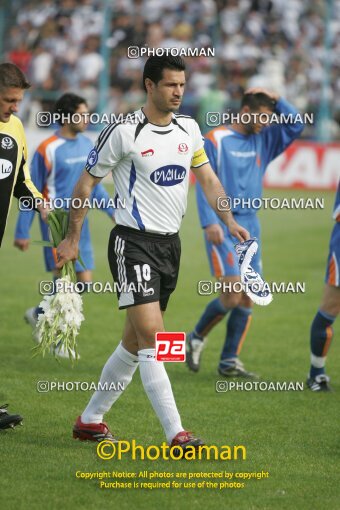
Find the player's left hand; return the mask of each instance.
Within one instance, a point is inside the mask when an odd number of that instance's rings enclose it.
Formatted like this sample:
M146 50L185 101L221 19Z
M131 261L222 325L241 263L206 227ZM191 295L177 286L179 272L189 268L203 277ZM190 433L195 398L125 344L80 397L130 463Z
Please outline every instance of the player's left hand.
M243 242L249 239L250 235L248 231L243 227L238 224L235 220L231 220L233 221L228 224L228 229L231 235L237 238L239 242Z
M18 248L21 251L27 251L29 247L30 241L29 239L24 239L16 238L14 241L14 246Z
M280 96L279 95L278 93L274 92L262 87L253 87L251 88L250 88L245 91L245 94L256 94L261 93L266 95L271 99L275 101L278 101Z
M66 238L58 245L56 255L57 253L57 258L56 269L60 269L69 261L73 261L77 260L78 256L78 242L73 241L67 238Z

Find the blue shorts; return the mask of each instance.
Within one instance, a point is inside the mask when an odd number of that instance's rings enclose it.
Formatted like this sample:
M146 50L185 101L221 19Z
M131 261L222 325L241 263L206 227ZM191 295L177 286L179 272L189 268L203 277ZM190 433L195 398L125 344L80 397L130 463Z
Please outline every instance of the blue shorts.
M327 268L326 272L325 283L333 286L340 287L340 224L339 222L335 224L332 232L330 241L328 261L327 262Z
M89 228L87 219L86 218L84 224L82 228L79 246L79 252L83 261L85 265L85 268L81 265L79 261L76 261L75 266L76 272L82 272L86 270L93 270L94 266L94 261L92 245L91 244ZM52 272L55 268L56 262L56 252L55 248L43 247L45 265L46 271ZM48 233L48 227L46 223L40 222L42 237L45 240L49 240Z
M206 248L212 275L213 275L217 278L224 276L239 276L240 274L238 260L234 247L235 244L239 242L236 238L231 236L225 227L225 235L223 243L219 245L215 245L205 239ZM251 264L254 270L261 274L262 274L261 248L260 231L260 225L257 216L253 215L250 216L234 215L235 221L249 231L251 237L256 237L258 240L259 247L257 252L253 258Z

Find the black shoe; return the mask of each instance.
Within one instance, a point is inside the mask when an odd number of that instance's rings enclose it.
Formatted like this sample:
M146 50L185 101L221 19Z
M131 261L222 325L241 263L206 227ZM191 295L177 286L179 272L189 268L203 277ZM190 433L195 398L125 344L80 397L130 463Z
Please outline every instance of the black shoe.
M259 378L257 374L247 371L244 367L242 361L238 358L233 358L231 359L226 359L221 361L218 367L218 373L225 377L240 377L252 379L257 379Z
M6 410L8 406L8 404L3 404L5 405L0 405L0 430L2 429L13 428L17 425L22 424L22 422L23 418L19 415L12 415L8 414Z
M325 391L327 392L332 391L330 386L329 384L330 378L325 374L320 374L313 377L308 377L307 382L307 386L310 390L314 392L321 391Z
M201 354L204 346L204 337L202 341L202 339L196 336L195 332L189 332L186 337L186 363L190 370L197 372L199 371Z

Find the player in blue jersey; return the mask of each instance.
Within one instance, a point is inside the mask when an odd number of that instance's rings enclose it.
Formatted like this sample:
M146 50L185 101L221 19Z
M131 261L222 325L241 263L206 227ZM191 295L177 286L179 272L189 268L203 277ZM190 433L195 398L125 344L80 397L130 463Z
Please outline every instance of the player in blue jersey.
M114 280L120 284L118 295L119 309L126 309L126 319L122 340L104 365L99 384L110 386L118 381L123 384L123 388L95 392L81 415L77 418L73 431L74 437L83 440L100 441L107 440L116 441L103 419L131 381L138 367L143 387L164 430L167 441L180 454L200 447L203 441L183 428L168 376L163 363L156 360L155 333L165 331L163 318L170 296L176 287L180 263L181 246L178 232L186 210L190 167L202 186L211 204L232 233L241 242L249 239L249 232L235 221L230 211L218 211L216 203L219 196L226 196L222 186L209 164L199 126L193 118L175 113L180 106L185 86L185 65L181 57L165 56L151 56L144 66L143 83L147 96L146 105L132 116L130 122L117 122L103 130L89 156L85 170L74 191L74 197L86 200L95 184L111 172L118 196L126 201L126 208L116 212L116 226L111 232L108 249L108 259ZM86 213L86 209L71 209L69 229L66 239L58 246L59 268L67 261L77 259L80 227Z
M67 199L71 198L74 187L81 174L92 146L91 140L82 134L88 125L84 114L88 114L88 109L85 98L67 92L58 100L55 106L55 112L60 115L60 129L40 144L35 153L31 165L31 177L38 190L42 192L45 199L52 201L58 199L58 208L62 199ZM80 252L85 268L77 261L75 267L78 281L82 282L82 286L89 285L92 280L92 270L94 265L88 220L86 217L82 230L80 242ZM14 245L23 251L27 250L30 242L29 237L30 230L35 214L32 210L19 212L16 228ZM101 209L113 220L114 208L109 206L109 196L102 184L98 184L94 189L92 195L101 205ZM56 261L55 248L44 247L44 256L46 270L53 273L55 280L59 275L59 271L55 267ZM34 328L36 324L38 313L42 313L41 309L35 307L27 310L24 317ZM40 227L43 240L49 240L47 224L40 220ZM59 348L55 353L62 357L68 357L68 353ZM68 204L66 200L65 209Z
M260 227L257 215L258 202L251 202L262 197L263 177L269 163L285 150L301 133L303 126L294 107L276 94L261 88L247 90L242 99L239 119L233 124L216 128L206 134L205 149L211 164L231 200L231 209L237 222L248 230L251 236L260 240ZM187 335L187 365L193 371L198 372L205 338L212 328L230 312L227 327L225 341L222 351L218 368L219 373L224 376L256 377L251 373L246 371L239 357L252 317L252 300L243 292L239 292L240 275L237 256L234 247L237 240L229 233L207 201L198 182L196 190L199 217L204 233L206 248L212 274L226 284L226 291L209 303L192 332ZM270 119L274 111L277 120L279 114L292 115L289 123L264 124L263 120ZM260 246L252 261L252 266L255 271L262 273ZM240 199L240 204L235 203L234 199Z
M310 344L311 348L311 365L307 383L308 387L313 391L330 391L329 381L330 379L325 372L325 366L327 354L332 340L333 334L332 325L340 312L340 180L339 180L334 209L333 217L336 222L332 231L330 243L324 290L321 305L313 320L311 328Z

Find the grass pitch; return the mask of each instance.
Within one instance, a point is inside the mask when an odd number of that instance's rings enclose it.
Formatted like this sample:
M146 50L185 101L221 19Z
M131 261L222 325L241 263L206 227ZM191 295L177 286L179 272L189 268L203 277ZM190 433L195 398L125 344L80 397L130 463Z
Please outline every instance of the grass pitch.
M121 338L124 313L118 311L116 298L109 294L84 296L85 319L79 339L80 361L73 370L65 360L58 364L53 358L31 359L31 331L22 318L26 309L39 303L38 282L50 277L44 272L41 248L33 245L26 254L12 248L16 209L14 204L0 256L1 306L1 338L0 403L10 402L10 411L24 415L24 427L0 433L1 455L1 501L6 509L96 509L114 506L119 509L226 508L245 510L338 509L340 493L337 473L339 467L338 416L340 389L338 366L340 348L338 340L332 346L327 366L334 392L329 394L313 394L308 391L286 392L234 391L216 394L215 383L222 378L217 375L216 368L224 337L225 323L220 323L211 333L203 358L201 371L197 374L190 373L184 364L176 363L167 365L184 426L202 436L209 445L246 445L248 459L229 461L134 461L130 459L103 461L97 457L94 444L72 440L72 424L91 396L89 392L65 391L37 392L37 381L97 381L104 363ZM264 274L268 281L300 281L306 283L306 294L275 295L270 307L256 307L251 327L241 355L246 366L267 381L305 381L309 365L309 328L321 298L330 233L332 228L331 212L334 198L333 193L278 192L271 189L265 196L324 197L324 210L267 210L261 212ZM181 230L183 253L178 287L170 302L165 322L168 331L189 331L210 299L197 295L197 281L210 278L201 229L198 223L194 194L191 190L188 211ZM269 472L269 479L247 481L243 489L100 489L98 480L76 479L76 472L128 471L138 473L145 470L163 472ZM122 439L135 440L142 445L159 445L164 439L160 425L141 386L138 373L134 380L106 418L113 432ZM111 281L106 255L108 234L111 226L107 216L93 210L90 220L96 260L95 281ZM31 239L40 239L36 220ZM339 340L339 321L335 325L335 338Z

